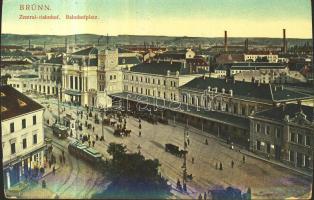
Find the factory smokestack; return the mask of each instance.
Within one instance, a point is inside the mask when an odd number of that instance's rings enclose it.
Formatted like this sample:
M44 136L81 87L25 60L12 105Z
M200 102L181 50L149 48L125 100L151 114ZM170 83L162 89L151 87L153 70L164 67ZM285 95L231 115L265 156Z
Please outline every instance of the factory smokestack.
M227 37L227 31L224 31L224 49L226 53L228 50Z
M248 39L249 38L245 39L244 47L244 51L247 52L248 52Z
M65 53L69 52L66 50L68 50L67 39L66 37L65 40Z
M285 53L286 55L287 51L287 47L286 34L286 29L283 29L283 53Z

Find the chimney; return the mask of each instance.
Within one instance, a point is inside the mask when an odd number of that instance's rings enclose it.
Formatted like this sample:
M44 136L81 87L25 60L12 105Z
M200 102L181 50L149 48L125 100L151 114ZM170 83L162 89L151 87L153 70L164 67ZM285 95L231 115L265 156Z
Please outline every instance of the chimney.
M68 47L67 42L67 38L65 38L65 51L67 54L67 49Z
M244 51L247 52L248 52L248 37L245 41Z
M287 47L286 34L286 29L283 29L283 53L285 53L286 55L287 51Z
M46 42L44 42L44 47L43 48L45 52L45 50Z
M29 51L31 47L31 40L29 40Z
M227 31L224 31L224 49L226 53L228 51L227 40Z

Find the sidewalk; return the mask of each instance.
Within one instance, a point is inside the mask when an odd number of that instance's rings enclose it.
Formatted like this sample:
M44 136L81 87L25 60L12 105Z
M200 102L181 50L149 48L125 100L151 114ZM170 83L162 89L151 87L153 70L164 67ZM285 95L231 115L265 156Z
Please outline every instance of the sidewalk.
M270 160L263 157L255 154L249 151L238 145L234 144L235 148L235 151L239 151L239 152L256 159L263 160L261 161L267 162L271 164L276 165L283 168L293 171L308 177L312 177L312 174L309 172L305 171L295 168L288 166L278 161L274 160ZM205 137L214 139L220 142L220 144L224 146L228 147L231 145L228 145L224 139L216 137L216 136L210 133L204 132L196 128L190 126L189 129L189 131ZM183 128L185 127L185 125L181 123L175 122L175 125L171 120L169 124L170 125Z

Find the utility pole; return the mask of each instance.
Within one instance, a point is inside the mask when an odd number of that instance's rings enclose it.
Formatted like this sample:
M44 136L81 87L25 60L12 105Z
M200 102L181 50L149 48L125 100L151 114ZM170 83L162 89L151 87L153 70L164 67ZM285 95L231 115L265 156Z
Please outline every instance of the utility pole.
M57 121L59 125L60 123L60 104L59 99L60 91L59 91L57 96L58 104L58 121ZM59 90L59 84L57 80L56 82L57 90Z
M187 175L187 171L186 158L186 153L184 153L184 159L182 169L183 167L183 184L186 184ZM186 152L187 148L186 136L188 133L188 121L187 119L187 123L184 130L184 152Z

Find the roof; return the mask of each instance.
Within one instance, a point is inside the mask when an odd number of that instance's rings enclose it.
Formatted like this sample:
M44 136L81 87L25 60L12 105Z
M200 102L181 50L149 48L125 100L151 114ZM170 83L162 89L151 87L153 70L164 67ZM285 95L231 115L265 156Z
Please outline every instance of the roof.
M134 53L134 52L127 49L119 48L118 49L118 53Z
M187 59L186 60L186 61L188 65L197 66L209 66L209 65L206 61L201 58L189 58Z
M177 72L178 72L182 75L190 74L198 74L205 73L206 71L199 69L201 70L194 71L191 73L189 67L184 67L184 63L180 62L159 61L153 61L155 62L147 63L141 63L132 67L130 70L130 71L143 73L151 74L166 75L169 70L170 72L170 74L174 74Z
M135 57L119 57L118 60L119 65L130 64L137 64L141 63L139 59L138 58L134 56Z
M23 74L16 77L17 78L38 78L38 75L32 74Z
M286 116L288 115L290 120L297 116L301 113L305 116L305 119L311 122L313 122L314 120L314 108L309 106L294 104L288 104L286 105L282 105L278 107L273 108L268 110L259 112L254 115L254 117L259 117L266 118L272 120L279 121L283 121Z
M94 47L90 47L85 49L72 53L72 55L79 55L86 56L92 54L98 54L98 49Z
M8 65L29 65L33 64L28 61L23 60L19 60L17 61L1 61L1 65L5 66Z
M67 60L67 64L72 65L76 63L79 65L82 65L83 63L81 58L76 58L70 57L68 61ZM98 66L98 58L94 58L90 59L86 58L86 65L89 66Z
M186 57L186 54L184 53L166 53L168 52L160 54L159 54L154 57L157 59L174 59L178 60L187 58Z
M249 119L243 117L231 115L223 112L205 110L204 108L198 107L198 108L194 106L190 105L187 106L186 104L159 99L156 99L156 97L151 97L125 92L121 93L111 94L110 96L117 98L126 99L130 101L143 102L143 103L159 107L159 108L173 110L177 112L181 112L187 114L200 117L207 119L225 124L233 125L234 126L247 130L249 129Z
M48 61L47 59L46 63L57 64L61 64L62 66L63 62L63 56L61 55L57 56L52 56Z
M166 62L162 61L163 62L161 62L141 63L133 67L132 67L130 71L137 72L152 74L158 74L163 75L167 74L168 69L171 73L175 73L177 71L181 72L180 71L182 66L182 63L178 62Z
M42 109L43 109L43 106L18 91L12 87L7 85L2 85L4 86L0 86L1 98L1 121L15 117L32 112Z
M262 69L283 69L287 67L284 64L280 63L274 63L256 62L246 62L244 63L232 63L231 66L231 70L239 70L237 69L245 70L243 69L247 70Z
M311 95L305 94L299 92L293 91L283 87L276 87L269 84L260 84L248 82L227 80L226 79L222 79L207 77L197 77L179 88L184 89L199 91L204 92L202 91L208 90L208 87L213 88L217 88L217 92L222 92L223 88L227 94L232 89L234 96L238 96L243 98L254 99L269 101L285 101L295 99L307 99L312 97Z

